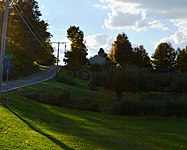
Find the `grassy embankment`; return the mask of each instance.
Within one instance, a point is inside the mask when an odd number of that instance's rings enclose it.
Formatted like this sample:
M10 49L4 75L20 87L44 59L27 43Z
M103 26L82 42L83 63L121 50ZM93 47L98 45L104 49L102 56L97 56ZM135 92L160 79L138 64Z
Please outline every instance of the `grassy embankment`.
M19 95L15 92L11 92L9 102L9 106L0 105L0 112L1 116L0 121L0 149L79 149L156 149L187 149L187 119L147 117L132 117L114 116L103 113L98 113L74 110L49 105L30 100ZM92 91L88 90L86 82L78 80L75 82L79 83L75 86L69 86L52 80L31 87L24 90L31 90L56 93L60 92L64 89L71 91L73 97L94 99L100 97L101 94L96 91ZM108 96L114 95L112 94Z

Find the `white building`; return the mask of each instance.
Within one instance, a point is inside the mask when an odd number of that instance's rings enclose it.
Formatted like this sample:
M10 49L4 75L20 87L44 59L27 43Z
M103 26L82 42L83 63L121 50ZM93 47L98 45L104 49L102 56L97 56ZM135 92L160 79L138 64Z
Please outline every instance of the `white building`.
M89 61L91 65L97 64L101 65L105 63L106 62L106 58L98 55L94 55L96 56L90 58Z

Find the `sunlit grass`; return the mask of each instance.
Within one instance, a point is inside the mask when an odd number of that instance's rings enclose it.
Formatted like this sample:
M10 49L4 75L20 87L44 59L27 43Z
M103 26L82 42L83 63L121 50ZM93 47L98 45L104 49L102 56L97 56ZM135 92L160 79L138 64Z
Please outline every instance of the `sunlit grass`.
M52 106L33 101L21 96L16 91L9 94L9 98L8 107L0 104L0 138L1 136L0 145L0 149L69 149L77 149L81 150L86 149L96 149L116 150L120 149L137 150L166 150L187 149L187 119L152 117L133 117L113 116L109 114L75 110ZM97 91L93 91L88 88L88 82L76 79L76 85L72 86L57 82L53 80L22 89L18 92L28 92L36 91L50 93L55 95L64 90L71 92L72 97L78 100L81 99L87 99L91 100L104 99L107 105L106 101L110 101L111 99L115 99L115 94L101 89ZM128 93L124 93L124 96L130 99L143 99L148 96L149 98L157 96L159 93L140 93L136 94ZM69 75L67 71L63 74Z
M110 149L112 150L119 149L187 149L187 120L185 119L166 118L132 117L125 117L108 115L103 113L98 113L74 110L51 106L32 101L16 95L12 95L9 102L9 107L11 111L0 104L0 111L1 115L0 122L0 136L2 137L0 141L0 147L6 149L30 149L70 149Z

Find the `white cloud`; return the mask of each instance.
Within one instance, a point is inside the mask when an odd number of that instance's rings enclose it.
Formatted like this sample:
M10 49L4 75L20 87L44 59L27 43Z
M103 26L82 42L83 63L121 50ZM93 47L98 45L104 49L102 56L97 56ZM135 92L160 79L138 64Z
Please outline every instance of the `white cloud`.
M119 11L117 12L113 12L108 14L108 19L105 20L105 25L107 28L114 29L120 29L118 30L125 29L132 29L137 31L144 30L145 30L145 23L146 23L144 18L141 12L136 14L135 13L131 13Z
M178 19L180 20L172 20L172 21L175 25L176 27L177 25L178 29L174 34L169 37L161 39L160 42L160 43L163 42L170 42L174 48L181 47L179 48L184 48L187 44L187 21L183 19Z
M125 14L135 14L141 13L143 12L144 19L149 19L153 20L158 19L156 20L163 19L182 19L187 18L186 8L187 4L187 1L185 0L176 1L174 0L157 0L155 1L147 0L106 0L99 0L102 2L106 5L110 6L112 13L121 11L122 12ZM139 20L142 20L142 17L139 17ZM129 18L129 20L133 19L134 21L134 18ZM134 15L135 19L137 17ZM147 23L150 22L149 20Z
M100 48L103 48L104 49L106 53L108 53L111 47L113 40L111 36L109 36L102 34L97 34L95 35L86 36L85 38L86 42L86 47L87 45L89 56L87 57L89 57L93 56L97 54Z
M138 7L138 4L127 3L121 2L120 1L116 2L108 0L101 0L110 3L106 5L111 9L111 12L108 13L108 18L105 19L105 25L107 28L114 29L119 29L117 30L126 29L130 29L138 31L145 30L146 22L146 18L144 10L136 8Z
M160 29L164 31L167 30L169 30L167 27L158 20L153 20L155 21L152 21L148 23L150 26L150 28L156 29Z
M173 30L173 35L170 36L162 39L159 41L166 41L171 42L174 46L175 47L181 47L185 45L186 44L187 46L187 15L186 11L187 1L185 0L178 0L180 1L174 0L158 0L154 1L150 0L101 0L99 1L106 5L110 8L111 12L108 13L108 18L105 19L105 25L107 28L114 29L129 29L138 31L152 29L160 29L164 31L170 30L168 24L164 24L160 21L172 22L170 23L174 25L178 28L174 31Z
M96 4L94 5L96 8L105 9L109 9L109 6L108 5L104 5Z

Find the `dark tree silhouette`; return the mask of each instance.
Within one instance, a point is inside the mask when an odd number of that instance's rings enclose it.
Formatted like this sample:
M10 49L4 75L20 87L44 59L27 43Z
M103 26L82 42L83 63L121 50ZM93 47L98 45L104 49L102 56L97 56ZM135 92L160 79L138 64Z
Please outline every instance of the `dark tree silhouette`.
M133 53L131 44L126 34L124 33L120 34L118 34L118 35L112 46L111 51L109 55L109 58L114 62L122 66L129 65L133 64L132 63L132 57Z
M23 70L27 71L32 70L33 66L33 62L36 62L45 65L53 65L55 61L55 56L54 58L53 51L54 51L51 45L50 39L52 35L47 31L48 25L45 21L41 20L40 18L42 14L39 10L38 2L34 0L16 0L18 1L14 1L10 4L9 15L7 35L6 53L14 54L13 55L13 66L12 71L16 74L20 74L20 70L23 74ZM0 1L0 20L2 20L3 11L4 7L4 1ZM0 21L0 34L2 31L2 25L3 21ZM33 32L30 31L25 23L26 21L28 25L32 31ZM1 33L0 35L0 40L1 38ZM34 32L35 36L33 34ZM24 19L25 21L22 20Z
M135 67L142 68L148 68L152 67L150 57L149 58L148 54L145 49L143 45L140 45L140 46L133 49L133 58L132 62L133 60L133 64Z
M79 27L74 26L70 26L70 27L67 31L67 36L68 38L71 42L71 50L66 52L65 53L65 57L64 61L71 69L75 69L75 70L80 68L81 66L86 64L87 62L87 57L86 59L87 53L87 49L84 43L84 35L83 31L80 30Z
M187 68L187 45L186 48L185 48L181 50L179 50L179 52L177 56L176 66L179 68Z
M170 68L174 67L175 61L176 53L174 49L171 45L170 43L162 43L160 44L159 44L154 53L152 56L153 60L152 60L154 67L159 68Z

